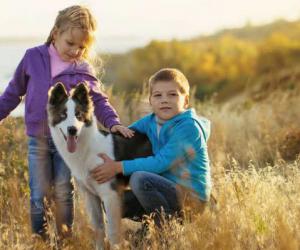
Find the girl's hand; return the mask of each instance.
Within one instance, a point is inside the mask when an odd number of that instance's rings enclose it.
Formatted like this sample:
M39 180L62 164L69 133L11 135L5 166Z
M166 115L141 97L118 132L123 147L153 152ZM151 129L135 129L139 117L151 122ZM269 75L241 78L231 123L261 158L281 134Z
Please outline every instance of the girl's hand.
M116 174L121 173L122 173L122 164L121 162L117 162L113 160L108 156L105 154L98 154L104 161L104 163L98 166L90 172L92 178L96 180L99 184L106 182L113 178Z
M110 131L114 133L118 132L122 134L125 138L130 138L134 136L134 131L129 129L129 128L126 127L121 125L116 125L112 126L110 130L112 130Z

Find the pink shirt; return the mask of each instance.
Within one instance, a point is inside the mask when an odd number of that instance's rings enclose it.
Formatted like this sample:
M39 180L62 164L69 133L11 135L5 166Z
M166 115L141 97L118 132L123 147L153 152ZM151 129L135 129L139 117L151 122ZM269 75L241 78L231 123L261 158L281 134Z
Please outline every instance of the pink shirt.
M55 47L54 47L52 43L51 44L48 48L49 56L50 54L50 59L51 77L53 78L60 73L69 67L72 63L73 62L66 62L62 60L61 59Z

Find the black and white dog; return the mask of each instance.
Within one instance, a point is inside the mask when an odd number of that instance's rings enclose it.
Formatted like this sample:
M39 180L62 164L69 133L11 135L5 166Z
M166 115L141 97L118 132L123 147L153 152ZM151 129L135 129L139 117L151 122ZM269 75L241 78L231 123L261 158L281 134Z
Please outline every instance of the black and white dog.
M119 244L121 233L120 223L121 221L121 207L120 198L114 184L115 180L109 181L103 184L99 184L89 176L90 171L104 161L96 155L103 152L113 159L118 160L122 160L148 156L152 154L151 144L145 135L135 132L134 138L126 139L119 135L102 132L98 130L96 119L94 115L94 109L92 101L89 95L89 88L83 83L78 84L76 88L71 91L69 95L62 83L58 83L49 90L49 98L47 107L48 115L48 120L52 138L60 154L70 169L77 182L79 188L85 198L86 207L92 223L96 232L96 246L100 249L104 247L104 239L106 234L111 245ZM105 211L107 223L104 224L103 213ZM100 205L103 204L104 208Z

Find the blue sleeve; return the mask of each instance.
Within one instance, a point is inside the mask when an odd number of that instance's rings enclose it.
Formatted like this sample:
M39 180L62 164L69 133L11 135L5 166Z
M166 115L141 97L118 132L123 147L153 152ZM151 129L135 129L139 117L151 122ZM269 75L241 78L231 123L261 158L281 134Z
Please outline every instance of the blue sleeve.
M173 167L177 167L177 165L184 161L189 150L193 149L195 153L197 151L196 147L201 147L201 141L200 139L201 135L199 126L196 126L193 121L184 122L175 126L171 136L166 144L153 156L148 157L144 158L138 158L133 160L129 160L123 161L123 171L124 175L129 175L137 171L146 171L156 173L161 173Z
M141 133L146 134L147 134L147 130L149 126L151 115L148 115L136 121L129 126L130 129L136 130Z

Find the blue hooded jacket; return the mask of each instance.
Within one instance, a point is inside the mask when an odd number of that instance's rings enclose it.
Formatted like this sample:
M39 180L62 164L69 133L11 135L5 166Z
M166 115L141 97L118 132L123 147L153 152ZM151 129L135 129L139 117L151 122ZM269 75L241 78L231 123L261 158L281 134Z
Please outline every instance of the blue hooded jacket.
M211 189L211 180L209 158L207 148L207 143L210 133L210 121L203 117L198 117L194 109L189 109L184 112L177 115L163 124L160 130L159 137L157 131L157 124L155 114L150 114L135 122L129 127L143 133L147 134L152 144L154 156L123 161L123 174L129 175L137 171L146 171L159 174L172 181L192 190L201 200L205 201L209 200Z

